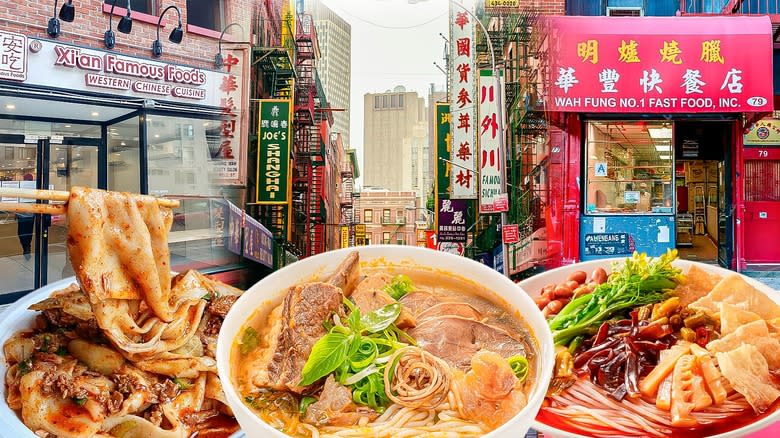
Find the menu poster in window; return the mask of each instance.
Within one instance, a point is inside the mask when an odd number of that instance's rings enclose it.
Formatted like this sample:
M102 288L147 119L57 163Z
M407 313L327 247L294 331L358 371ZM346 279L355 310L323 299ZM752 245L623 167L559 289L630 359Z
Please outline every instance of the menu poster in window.
M228 233L228 239L227 248L229 251L239 255L242 253L241 242L243 227L244 212L237 206L229 202Z
M467 221L467 217L469 202L465 200L445 199L439 200L438 212L439 220L438 239L440 243L452 242L463 243L467 242L467 232L468 228Z
M290 172L291 112L292 106L290 100L280 99L266 99L259 102L259 140L257 174L257 184L256 201L260 204L287 204L290 185Z
M271 232L255 219L250 216L245 216L244 257L262 264L268 267L273 267L273 237Z
M601 234L585 234L585 255L594 255L598 256L615 255L632 254L635 249L635 244L633 238L627 233L605 233Z
M225 240L227 237L227 229L228 201L223 199L209 199L209 212L210 228L212 232L212 248L220 248L225 246Z
M20 185L19 181L0 181L0 187L4 188L8 188L19 189ZM14 203L18 203L20 198L16 197L7 197L3 196L0 200L1 202Z
M625 191L624 194L624 202L627 204L637 204L640 202L640 198L641 196L639 191Z

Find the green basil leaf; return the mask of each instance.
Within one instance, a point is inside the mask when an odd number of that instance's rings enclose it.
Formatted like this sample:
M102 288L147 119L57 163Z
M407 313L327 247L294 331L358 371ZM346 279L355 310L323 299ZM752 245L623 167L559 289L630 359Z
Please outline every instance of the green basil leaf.
M401 310L401 306L398 302L397 303L389 304L373 311L365 315L361 318L362 325L365 330L371 333L375 333L380 332L390 326L399 316Z
M307 386L338 369L346 359L349 348L354 336L333 332L325 335L316 342L302 371L302 378L298 385L301 386Z
M300 400L299 405L299 412L301 415L305 415L309 406L313 403L317 401L317 398L309 396L305 396Z
M359 308L355 307L349 315L347 319L347 323L351 330L355 333L360 333L363 328L361 322L361 314Z
M246 355L254 349L259 345L259 334L255 329L251 327L247 327L244 331L241 340L240 349L241 355Z

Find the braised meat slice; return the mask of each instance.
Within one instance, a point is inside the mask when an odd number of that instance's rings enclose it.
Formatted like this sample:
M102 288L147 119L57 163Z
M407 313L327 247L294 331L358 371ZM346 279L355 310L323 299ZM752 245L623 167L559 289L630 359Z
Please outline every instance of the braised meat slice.
M353 401L352 393L350 389L336 382L332 374L326 380L322 391L317 402L312 403L308 408L305 414L304 422L318 426L328 425L337 426L353 426L363 417L368 417L372 420L379 416L372 410L366 407L358 407Z
M355 288L360 279L361 272L359 260L359 253L355 251L349 254L339 265L329 279L328 283L340 288L345 296L350 296Z
M482 316L479 311L469 304L460 302L441 302L430 307L422 311L417 317L418 322L425 320L442 316L458 316L469 319L481 320Z
M392 283L393 278L390 274L383 272L369 275L358 283L351 297L361 312L361 314L365 314L390 304L398 302L386 292L383 289ZM404 329L416 326L415 317L402 305L401 312L395 323L400 328Z
M500 355L505 358L520 354L524 356L527 349L523 342L514 338L504 330L482 322L458 316L441 316L420 321L417 327L412 329L408 332L417 342L418 346L447 362L452 366L465 371L470 369L472 357L479 351L483 349L491 351Z
M254 361L253 365L247 368L251 370L251 382L257 387L302 393L308 388L297 386L301 379L301 372L316 341L327 333L322 323L334 313L343 314L342 300L343 296L341 289L330 284L317 282L294 287L287 293L283 303L269 315L270 330L265 337L265 346L247 359Z
M410 312L412 316L416 317L429 308L441 302L440 299L429 292L419 290L408 293L399 299L402 306Z

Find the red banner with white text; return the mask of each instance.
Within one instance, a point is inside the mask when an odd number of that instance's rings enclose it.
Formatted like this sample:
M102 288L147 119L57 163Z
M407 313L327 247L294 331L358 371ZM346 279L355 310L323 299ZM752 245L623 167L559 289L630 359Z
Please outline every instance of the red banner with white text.
M772 30L769 17L552 17L548 18L550 69L547 108L553 111L603 113L679 113L764 112L773 110Z

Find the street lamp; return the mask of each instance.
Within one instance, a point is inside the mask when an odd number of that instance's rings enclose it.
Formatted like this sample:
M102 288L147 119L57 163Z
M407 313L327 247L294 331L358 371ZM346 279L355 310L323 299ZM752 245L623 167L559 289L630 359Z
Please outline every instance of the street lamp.
M222 49L222 43L224 35L227 30L233 26L238 26L243 32L243 28L240 24L236 23L231 23L226 26L222 31L218 43L218 52L215 56L215 66L218 70L222 68L224 64L224 60L221 53Z
M108 29L104 34L104 44L106 48L111 49L115 47L115 34L112 28L112 21L117 0L113 0L109 16L109 25ZM129 34L132 29L131 4L129 0L127 2L126 15L120 19L117 29L120 33Z
M183 32L181 17L181 11L174 5L170 5L163 10L159 17L156 30L156 39L153 43L152 48L152 52L153 56L159 58L163 52L163 47L160 38L160 30L162 18L168 10L173 9L177 12L178 18L178 26L174 28L169 36L170 41L177 44L181 43L184 31Z
M54 15L49 20L47 26L47 32L50 37L55 38L61 33L60 19L66 22L73 22L75 18L75 8L71 0L68 0L68 3L64 3L61 8L59 14L59 19L57 17L57 8L58 0L55 0L54 7Z

